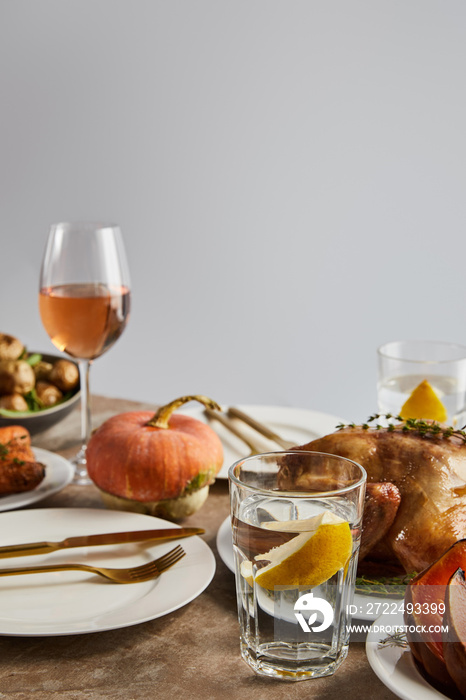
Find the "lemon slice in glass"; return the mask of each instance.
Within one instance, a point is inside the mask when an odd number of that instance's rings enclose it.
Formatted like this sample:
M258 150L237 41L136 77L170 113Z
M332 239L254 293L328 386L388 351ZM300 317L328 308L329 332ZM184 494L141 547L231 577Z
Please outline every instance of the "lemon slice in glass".
M436 393L430 384L427 380L423 380L413 391L401 408L400 415L403 419L423 419L444 422L447 420L447 412L445 407Z
M277 585L282 589L290 589L300 586L313 587L322 584L347 565L352 553L353 544L351 530L348 522L331 513L327 512L306 520L267 523L267 528L277 530L300 533L296 537L264 554L256 555L255 561L269 561L266 566L256 571L255 582L263 588L273 590ZM245 560L241 566L241 574L252 586L253 576L253 563Z

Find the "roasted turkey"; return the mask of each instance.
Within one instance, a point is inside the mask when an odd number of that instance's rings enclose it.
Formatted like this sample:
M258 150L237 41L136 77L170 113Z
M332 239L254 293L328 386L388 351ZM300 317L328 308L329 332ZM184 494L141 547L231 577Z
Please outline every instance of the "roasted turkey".
M362 465L367 472L367 489L362 531L361 558L392 564L400 564L407 573L420 572L438 558L456 541L466 536L466 444L460 435L447 437L441 432L435 434L403 429L403 424L398 424L390 430L383 428L348 427L296 448L300 450L324 452L345 457ZM313 475L303 470L296 472L285 464L282 468L282 487L313 490Z

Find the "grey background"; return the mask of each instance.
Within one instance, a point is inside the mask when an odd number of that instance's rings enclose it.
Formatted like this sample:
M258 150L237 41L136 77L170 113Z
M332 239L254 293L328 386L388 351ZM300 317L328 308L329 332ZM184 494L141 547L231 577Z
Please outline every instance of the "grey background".
M466 343L465 293L466 155L465 126L466 3L462 0L234 0L0 0L0 139L1 331L18 335L32 350L53 351L37 312L38 271L50 223L62 220L117 220L124 234L132 276L133 304L129 326L117 344L92 366L91 384L93 392L152 402L164 402L184 393L207 393L223 403L251 403L303 407L359 421L375 410L376 347L385 341L407 338L433 338Z

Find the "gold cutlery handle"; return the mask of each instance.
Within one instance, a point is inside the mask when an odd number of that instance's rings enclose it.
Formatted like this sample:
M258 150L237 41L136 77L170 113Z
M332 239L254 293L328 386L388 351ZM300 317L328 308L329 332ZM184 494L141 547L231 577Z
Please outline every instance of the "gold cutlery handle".
M208 408L205 408L204 411L209 418L217 420L233 434L246 444L249 448L251 452L251 455L255 455L259 454L259 449L258 451L257 446L252 443L247 436L242 433L232 422L225 417L225 415L217 411L214 411Z
M53 572L71 570L78 570L94 572L95 568L84 564L69 564L60 564L43 566L25 567L19 567L8 569L0 569L0 576L29 574Z
M50 553L62 549L71 549L77 547L83 547L137 543L153 541L154 543L197 535L204 534L205 529L196 527L182 527L151 530L96 534L70 537L58 542L39 542L0 546L0 558L27 556Z
M240 419L265 437L275 442L284 449L288 449L296 446L296 443L285 439L278 435L273 431L239 409L231 406L228 410L228 415Z
M9 557L44 554L54 551L60 548L60 543L56 543L44 541L43 542L19 544L17 545L9 545L4 547L0 547L0 559Z
M141 565L118 569L84 564L74 562L41 566L0 569L0 576L6 576L28 574L35 574L73 570L82 571L96 574L101 576L114 582L123 584L144 582L159 577L161 573L170 568L187 554L179 544L167 553L155 560L147 562Z

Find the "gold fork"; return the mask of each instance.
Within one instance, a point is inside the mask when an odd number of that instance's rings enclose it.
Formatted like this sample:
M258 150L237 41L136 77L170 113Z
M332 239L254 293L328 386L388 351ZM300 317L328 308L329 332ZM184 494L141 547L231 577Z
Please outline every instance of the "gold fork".
M159 576L165 571L179 561L186 554L182 547L179 545L163 556L155 560L139 566L120 569L99 567L77 563L67 563L43 566L1 569L0 576L42 573L69 570L78 570L97 574L116 583L136 583L150 580Z

